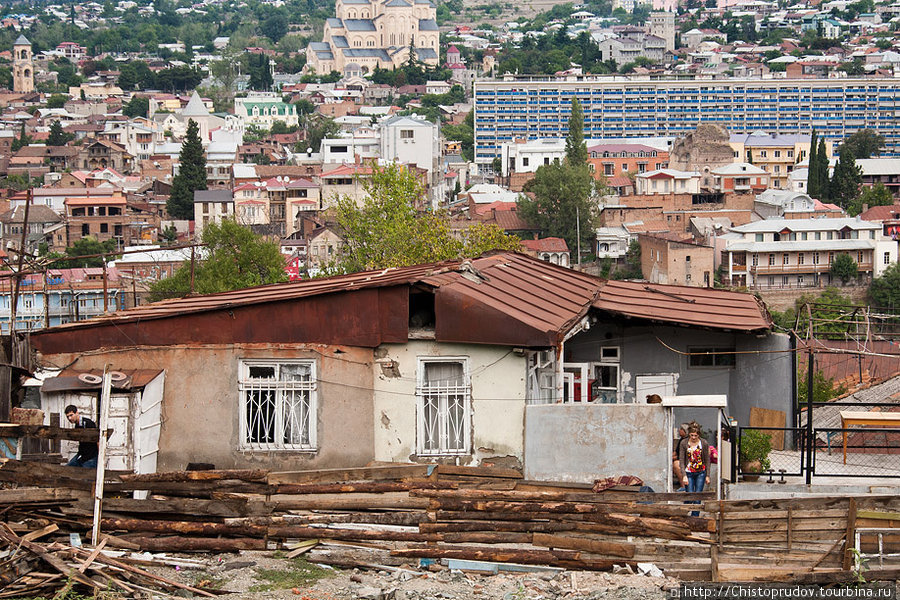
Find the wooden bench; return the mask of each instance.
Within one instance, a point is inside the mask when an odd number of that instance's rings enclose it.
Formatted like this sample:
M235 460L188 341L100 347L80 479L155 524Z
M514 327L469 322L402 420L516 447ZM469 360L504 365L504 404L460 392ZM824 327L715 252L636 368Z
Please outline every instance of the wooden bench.
M854 425L864 425L887 426L900 427L900 413L892 413L861 411L840 411L841 425L841 429L845 430ZM843 453L843 463L846 464L847 446L847 431L842 431Z

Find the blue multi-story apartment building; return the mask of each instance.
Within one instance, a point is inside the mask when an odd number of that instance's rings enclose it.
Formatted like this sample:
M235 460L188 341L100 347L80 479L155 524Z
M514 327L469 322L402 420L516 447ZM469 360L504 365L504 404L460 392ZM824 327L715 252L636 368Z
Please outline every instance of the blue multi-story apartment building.
M572 98L577 96L583 108L585 137L592 139L657 136L678 136L693 130L700 122L722 125L731 133L748 133L761 130L770 133L810 133L813 127L828 140L838 142L858 129L870 128L886 138L886 154L900 156L900 78L883 78L727 80L666 80L613 77L578 76L563 78L516 77L497 81L475 81L474 90L475 161L483 164L501 156L501 146L519 139L560 138L566 136Z
M95 268L54 269L42 274L34 274L23 276L19 289L18 301L16 305L16 331L28 331L88 319L125 308L125 299L116 268L107 269L105 283L103 269ZM7 277L0 280L0 334L10 333L11 305L15 287L13 277Z

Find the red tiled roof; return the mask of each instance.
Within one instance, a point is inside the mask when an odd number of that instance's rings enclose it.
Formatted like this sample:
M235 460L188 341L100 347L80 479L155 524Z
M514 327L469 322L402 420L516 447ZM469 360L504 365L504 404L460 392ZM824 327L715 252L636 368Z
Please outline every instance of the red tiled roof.
M865 221L878 222L889 220L898 219L895 215L900 214L900 202L892 205L878 206L871 207L859 215L861 219Z
M588 148L588 152L656 152L658 153L665 152L654 147L642 144L598 144Z
M521 245L529 250L539 252L568 252L569 250L566 242L564 239L556 237L549 237L536 240L522 240Z

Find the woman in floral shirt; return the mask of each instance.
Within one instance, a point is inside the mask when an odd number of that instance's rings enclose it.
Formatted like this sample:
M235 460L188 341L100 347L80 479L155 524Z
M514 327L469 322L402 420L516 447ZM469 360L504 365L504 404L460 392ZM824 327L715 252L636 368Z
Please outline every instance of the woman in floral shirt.
M696 422L692 422L688 429L688 437L681 440L678 454L680 463L683 467L684 471L682 482L688 492L702 492L704 488L710 481L709 474L710 456L709 443L704 439L700 438L700 427Z

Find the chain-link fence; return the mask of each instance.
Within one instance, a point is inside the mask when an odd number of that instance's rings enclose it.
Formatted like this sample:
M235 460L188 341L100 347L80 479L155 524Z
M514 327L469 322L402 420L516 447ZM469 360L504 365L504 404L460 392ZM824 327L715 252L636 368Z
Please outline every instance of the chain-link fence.
M761 475L769 477L799 476L803 474L804 464L804 457L801 443L804 433L801 428L771 427L740 427L736 465L738 473L745 478Z
M900 478L900 428L879 426L870 424L860 428L816 428L814 437L816 441L813 464L815 476L865 477L885 477Z

